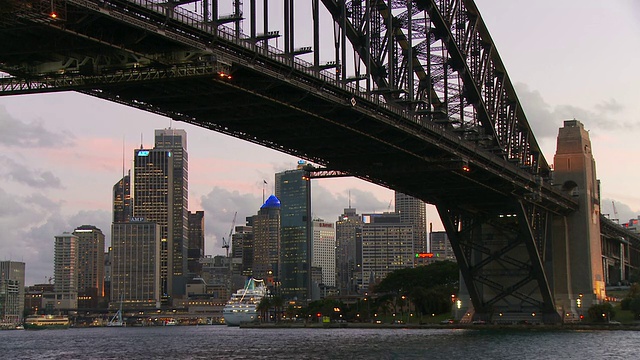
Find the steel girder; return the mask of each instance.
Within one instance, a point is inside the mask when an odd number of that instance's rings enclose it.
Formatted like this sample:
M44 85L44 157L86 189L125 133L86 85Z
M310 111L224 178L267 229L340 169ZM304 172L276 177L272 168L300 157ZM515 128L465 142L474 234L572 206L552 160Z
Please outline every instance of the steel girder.
M366 80L367 89L383 97L386 102L405 109L423 120L440 124L461 134L465 140L471 141L529 171L546 179L550 174L550 169L537 143L517 98L516 94L492 40L476 7L472 0L355 0L347 2L338 0L321 0L344 31L360 61L354 62L357 81ZM366 74L360 77L360 65L364 65Z
M437 208L448 235L475 311L474 319L485 320L497 320L502 313L531 313L542 315L545 322L556 322L560 320L556 311L548 280L544 271L546 262L550 261L547 238L550 233L551 214L544 210L518 201L480 210L470 211L451 204L439 204Z

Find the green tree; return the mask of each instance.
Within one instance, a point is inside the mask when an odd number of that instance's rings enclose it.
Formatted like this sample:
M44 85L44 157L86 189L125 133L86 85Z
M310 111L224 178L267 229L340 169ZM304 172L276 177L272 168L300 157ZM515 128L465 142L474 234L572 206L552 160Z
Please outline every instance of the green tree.
M267 296L266 296L261 299L261 300L256 309L260 312L261 316L261 322L265 322L268 321L268 312L272 305L271 303L271 299Z
M590 321L598 323L607 322L615 318L615 312L614 308L611 303L605 302L607 303L598 304L591 306L588 310L588 314Z

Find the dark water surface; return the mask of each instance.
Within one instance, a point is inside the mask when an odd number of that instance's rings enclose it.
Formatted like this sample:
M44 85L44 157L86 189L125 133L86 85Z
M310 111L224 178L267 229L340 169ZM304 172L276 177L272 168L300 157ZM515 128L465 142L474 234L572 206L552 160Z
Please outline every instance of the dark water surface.
M171 327L121 328L99 328L29 331L0 331L0 359L348 359L352 360L361 359L640 359L640 331L512 331L441 329L317 329L313 328L285 329L245 329L220 326L177 326Z

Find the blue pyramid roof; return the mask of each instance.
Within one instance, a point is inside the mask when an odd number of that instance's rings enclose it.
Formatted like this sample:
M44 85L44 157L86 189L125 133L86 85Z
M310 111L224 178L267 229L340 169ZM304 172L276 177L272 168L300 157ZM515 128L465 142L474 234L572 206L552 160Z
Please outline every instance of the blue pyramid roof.
M261 207L261 209L264 208L280 208L281 206L280 200L274 195L270 195L270 196Z

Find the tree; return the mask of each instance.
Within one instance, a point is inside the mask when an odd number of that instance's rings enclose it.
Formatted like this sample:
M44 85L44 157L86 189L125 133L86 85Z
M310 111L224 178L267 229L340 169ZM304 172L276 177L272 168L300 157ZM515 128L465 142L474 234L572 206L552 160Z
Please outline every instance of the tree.
M272 305L269 297L265 296L261 300L257 307L257 310L260 311L261 317L261 321L263 322L268 321L268 312Z
M615 311L611 303L605 302L607 303L597 304L592 306L588 309L588 313L590 321L599 323L604 322L608 322L615 317Z

